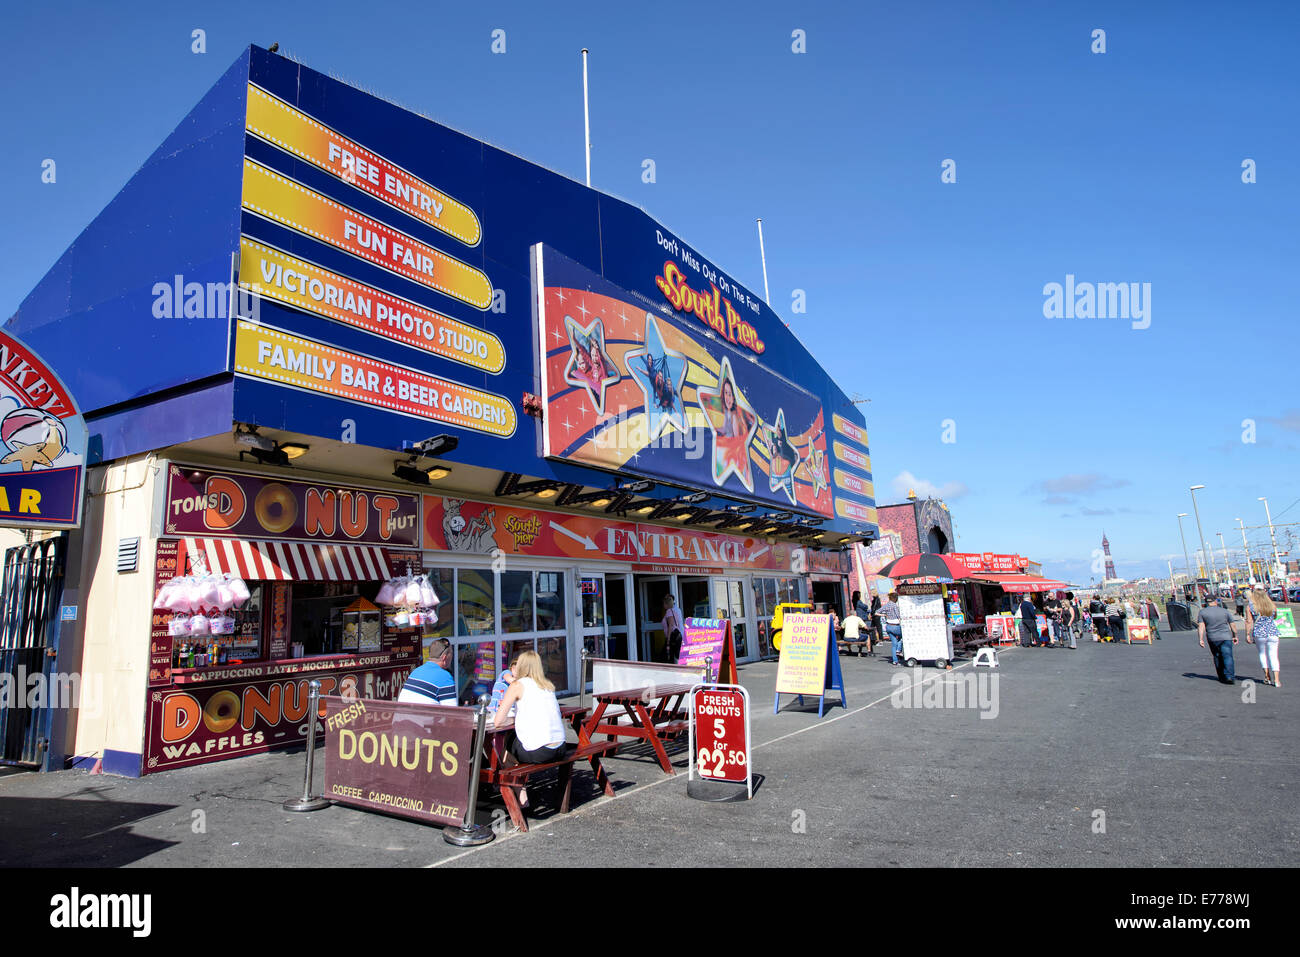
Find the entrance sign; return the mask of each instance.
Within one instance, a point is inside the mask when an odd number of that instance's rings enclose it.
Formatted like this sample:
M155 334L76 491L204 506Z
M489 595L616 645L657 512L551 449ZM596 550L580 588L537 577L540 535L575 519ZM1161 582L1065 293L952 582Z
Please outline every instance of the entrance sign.
M0 330L0 526L65 529L79 527L84 496L84 476L88 440L85 422L71 394L51 368L30 348L7 332Z
M752 798L753 793L748 693L744 688L735 684L711 684L696 684L691 692L692 704L689 728L689 749L688 796L706 800L735 800ZM745 786L745 791L708 789L696 785L697 770L701 782L715 782Z
M774 707L774 714L779 712L779 700L782 693L798 695L800 703L804 695L818 696L819 700L819 717L824 714L826 690L839 690L842 705L847 707L836 642L833 636L830 615L786 614L783 620L783 632L780 650Z
M684 634L678 665L705 666L707 658L713 666L711 676L724 683L734 684L737 680L736 667L736 657L730 619L686 618L684 624Z
M323 696L325 733L325 763L323 796L335 802L434 824L459 826L463 823L470 793L477 714L476 709Z

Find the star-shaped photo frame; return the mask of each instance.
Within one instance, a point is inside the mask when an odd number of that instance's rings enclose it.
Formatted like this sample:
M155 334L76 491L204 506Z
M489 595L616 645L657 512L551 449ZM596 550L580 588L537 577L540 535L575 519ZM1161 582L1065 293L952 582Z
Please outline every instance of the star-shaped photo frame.
M798 503L795 486L795 473L803 461L789 436L785 421L784 408L778 411L775 423L770 429L773 449L769 465L769 487L772 492L783 491L794 505Z
M571 351L564 372L564 379L569 385L585 389L596 412L604 415L605 391L620 380L621 376L614 362L606 350L603 324L601 318L595 318L590 325L583 327L570 316L565 315L565 326Z
M754 487L749 450L759 426L759 417L738 387L728 358L723 356L717 385L714 389L698 388L699 403L713 436L712 473L715 484L721 487L729 477L734 475L749 492L753 493Z
M668 429L675 428L682 433L686 434L685 415L681 394L687 367L687 359L683 353L667 348L654 315L646 312L643 346L626 354L625 363L628 374L639 386L645 397L648 442L653 442Z
M816 447L815 443L823 433L819 431L809 442L809 449L807 457L803 460L803 465L813 486L813 499L817 498L820 492L829 488L829 478L827 474L827 461L825 451Z

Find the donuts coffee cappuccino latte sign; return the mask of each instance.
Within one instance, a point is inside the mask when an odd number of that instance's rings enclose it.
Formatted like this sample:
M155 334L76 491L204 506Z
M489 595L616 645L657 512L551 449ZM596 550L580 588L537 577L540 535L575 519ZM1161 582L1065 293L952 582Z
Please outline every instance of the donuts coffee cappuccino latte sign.
M162 534L169 536L264 538L419 548L420 496L333 484L305 482L230 471L219 471L174 464L168 468Z

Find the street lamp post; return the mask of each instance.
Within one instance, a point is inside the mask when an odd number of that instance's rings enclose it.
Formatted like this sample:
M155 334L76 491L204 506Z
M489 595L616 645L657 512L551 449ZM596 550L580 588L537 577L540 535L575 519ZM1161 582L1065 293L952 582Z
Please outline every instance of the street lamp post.
M1243 540L1243 545L1247 563L1248 577L1250 585L1254 587L1255 579L1253 565L1245 532L1244 524L1241 518L1237 518Z
M1235 587L1233 582L1232 573L1223 533L1216 533L1221 541L1221 547L1223 554L1225 565L1225 572L1228 580L1229 588Z
M1268 524L1274 557L1274 565L1268 577L1270 584L1277 573L1277 569L1281 566L1280 558L1278 551L1274 529L1271 519L1271 515L1266 497L1261 496L1258 500L1262 501L1265 507Z
M1217 571L1212 552L1207 548L1199 517L1199 511L1194 494L1196 490L1205 489L1203 484L1190 487L1191 496L1194 507L1194 512L1198 528L1198 535L1200 539L1203 554L1207 555L1211 566L1211 579L1216 597L1218 588Z
M1180 534L1185 557L1185 563L1187 570L1189 583L1195 582L1198 576L1192 574L1190 566L1190 559L1186 547L1185 536L1181 522L1182 517L1187 517L1188 513L1178 513L1178 519Z

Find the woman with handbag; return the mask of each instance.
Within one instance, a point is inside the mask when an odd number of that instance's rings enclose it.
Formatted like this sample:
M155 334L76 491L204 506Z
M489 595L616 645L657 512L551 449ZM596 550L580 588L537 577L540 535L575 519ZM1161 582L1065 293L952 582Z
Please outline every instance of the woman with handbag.
M683 636L684 623L680 611L675 606L675 596L668 594L664 600L664 616L661 622L666 641L666 650L668 657L668 662L674 664L678 663Z

